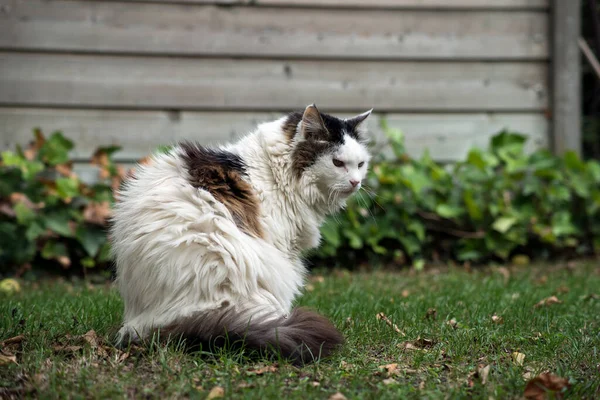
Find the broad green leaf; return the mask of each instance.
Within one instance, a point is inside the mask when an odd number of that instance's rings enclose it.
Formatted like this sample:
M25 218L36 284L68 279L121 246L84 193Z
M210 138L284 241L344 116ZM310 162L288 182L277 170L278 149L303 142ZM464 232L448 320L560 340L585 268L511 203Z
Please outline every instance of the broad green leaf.
M359 249L363 248L363 240L361 236L356 232L352 230L346 229L345 229L343 233L349 240L349 246L355 249Z
M483 218L483 212L482 208L478 205L476 201L472 190L465 190L463 197L468 213L470 217L473 221L481 221Z
M571 216L568 212L564 211L560 211L555 213L552 217L552 231L554 235L558 237L576 234L578 233L578 229L575 226L572 221Z
M54 132L45 142L40 149L38 154L40 158L52 166L69 162L69 152L74 146L72 141L64 137L61 132Z
M411 235L402 235L398 239L404 248L405 252L411 257L421 252L421 244L415 236Z
M18 223L22 225L26 225L35 219L36 215L35 211L26 206L23 201L19 201L13 206L16 216Z
M98 258L97 256L99 262L106 262L110 260L111 258L111 249L110 242L107 240L101 247L98 254Z
M19 155L9 151L5 151L1 153L3 162L6 166L19 168L21 171L25 180L29 181L36 177L39 172L43 171L44 167L43 163L35 160L30 161L23 157Z
M413 190L415 194L420 194L423 189L432 187L432 180L425 174L421 171L417 170L411 165L406 165L400 168L400 172L403 180L409 188Z
M585 164L574 151L567 151L564 155L564 159L566 167L571 170L579 171L583 171L585 168Z
M329 219L321 226L320 231L322 236L324 240L332 246L338 248L341 244L341 239L339 231L339 226L333 219Z
M97 255L100 248L107 240L106 232L102 230L92 226L88 225L80 225L77 229L76 233L76 237L79 242L85 250L90 257L94 257Z
M56 181L57 192L62 199L70 199L79 195L79 185L80 183L78 179L74 177L64 177L62 178L58 178Z
M426 232L424 224L418 220L414 219L411 222L407 224L407 229L415 234L417 238L420 242L424 241L426 236Z
M436 207L436 213L444 218L452 219L458 217L463 214L464 210L461 208L456 206L452 206L447 204L441 204Z
M469 151L467 158L467 163L476 167L480 169L480 170L484 170L486 166L486 163L482 155L482 154L481 150L477 149L473 149Z
M113 145L111 146L101 147L97 149L97 153L101 152L106 154L110 157L111 156L116 152L120 151L122 148L121 146ZM159 149L163 147L169 147L167 146L159 146Z
M503 131L491 138L491 146L490 146L493 151L498 151L503 149L509 152L514 155L521 153L527 138L526 136L506 131Z
M413 268L417 271L422 271L424 268L425 264L425 260L421 259L417 259L413 261Z
M48 240L45 244L41 252L41 256L46 259L55 259L61 256L67 256L68 254L67 249L64 243L58 242L54 240Z
M49 214L45 216L44 221L46 227L52 231L66 237L73 237L74 235L69 223L70 221L69 216L64 213L55 212Z
M44 234L45 230L38 222L33 222L27 227L25 235L26 237L29 241L33 241L43 234Z
M84 257L81 261L81 265L86 268L94 268L96 265L96 263L94 259L90 257Z
M160 145L156 148L155 152L159 154L167 154L173 149L173 145Z
M517 222L517 218L513 217L501 217L495 220L492 226L494 228L493 229L501 233L505 233Z

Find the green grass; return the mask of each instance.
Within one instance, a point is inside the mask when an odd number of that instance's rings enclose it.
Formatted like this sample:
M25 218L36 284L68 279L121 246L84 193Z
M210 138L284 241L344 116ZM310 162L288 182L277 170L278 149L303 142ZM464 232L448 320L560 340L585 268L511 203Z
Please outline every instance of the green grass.
M228 398L325 399L339 391L348 398L375 399L420 398L513 398L522 396L526 384L525 373L533 377L547 370L570 381L569 398L600 398L600 271L596 265L587 264L574 267L560 266L522 267L508 270L490 268L472 272L454 269L442 272L410 273L336 273L324 275L324 279L312 279L308 290L299 302L330 316L347 338L346 346L332 358L300 369L283 362L276 363L249 361L238 354L223 353L210 357L185 354L173 346L154 346L150 349L131 349L127 356L108 345L108 337L119 326L122 304L116 292L108 286L92 287L59 283L25 284L21 293L0 299L0 340L23 334L23 343L5 348L16 353L18 363L0 365L0 397L81 398L133 397L168 398L190 397L205 399L212 388L221 386ZM93 329L104 343L101 347L63 348L79 343L77 337ZM563 303L534 308L539 301L555 294ZM396 324L401 334L375 316L381 311ZM475 372L488 364L490 373L485 384ZM397 371L391 377L379 366L398 363ZM275 364L277 370L256 374L257 369ZM514 351L526 355L520 366L513 358ZM423 340L415 342L418 338L431 340L430 346L422 349ZM493 314L503 318L503 324L492 321ZM408 340L418 349L405 349Z

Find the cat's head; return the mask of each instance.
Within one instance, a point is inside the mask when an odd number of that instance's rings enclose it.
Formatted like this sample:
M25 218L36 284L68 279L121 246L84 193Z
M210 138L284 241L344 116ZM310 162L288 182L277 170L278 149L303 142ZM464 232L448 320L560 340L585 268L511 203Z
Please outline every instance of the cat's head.
M351 118L343 119L321 113L314 104L308 106L302 114L298 113L288 116L287 129L293 131L294 139L294 148L292 154L292 163L294 171L297 175L310 174L319 189L330 201L337 202L344 201L351 195L359 191L366 176L370 157L366 144L366 133L359 128L371 113L371 110Z

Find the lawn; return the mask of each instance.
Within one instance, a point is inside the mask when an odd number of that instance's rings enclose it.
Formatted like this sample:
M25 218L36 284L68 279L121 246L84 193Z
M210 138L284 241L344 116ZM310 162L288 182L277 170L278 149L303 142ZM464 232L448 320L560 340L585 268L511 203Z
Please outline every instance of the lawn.
M300 303L317 309L331 318L347 338L346 344L334 357L303 368L296 368L284 362L250 361L240 354L223 352L211 356L183 353L175 345L117 350L110 345L110 337L118 327L121 316L121 301L110 285L87 285L82 283L50 282L24 284L20 293L0 298L0 340L4 341L0 369L0 398L40 397L99 398L117 397L180 398L242 398L331 399L463 398L500 399L522 397L528 380L548 371L564 380L558 382L569 398L600 398L600 269L596 263L560 264L552 266L493 268L469 271L453 268L415 273L353 273L341 272L314 274Z

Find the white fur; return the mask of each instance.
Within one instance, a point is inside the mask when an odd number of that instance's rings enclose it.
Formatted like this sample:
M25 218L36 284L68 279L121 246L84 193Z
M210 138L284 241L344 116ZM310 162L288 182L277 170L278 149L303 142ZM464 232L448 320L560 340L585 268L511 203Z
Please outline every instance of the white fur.
M120 338L145 336L154 328L164 326L179 317L188 316L198 311L218 309L226 306L233 307L243 316L261 315L274 318L290 313L293 301L303 286L305 270L300 257L302 251L318 246L320 240L319 227L328 213L334 212L345 205L346 198L358 189L351 186L350 180L362 180L366 174L369 155L364 145L346 135L345 142L334 155L323 155L297 179L292 169L291 156L295 142L289 143L281 129L285 118L261 125L237 143L223 148L242 157L247 167L248 179L260 201L260 220L265 233L265 240L249 236L237 227L228 209L206 191L192 187L188 182L186 170L177 147L171 153L155 156L149 165L138 167L134 179L127 182L115 207L112 231L113 250L117 268L117 283L125 304L124 324L120 332ZM332 157L344 161L344 168L334 167Z

